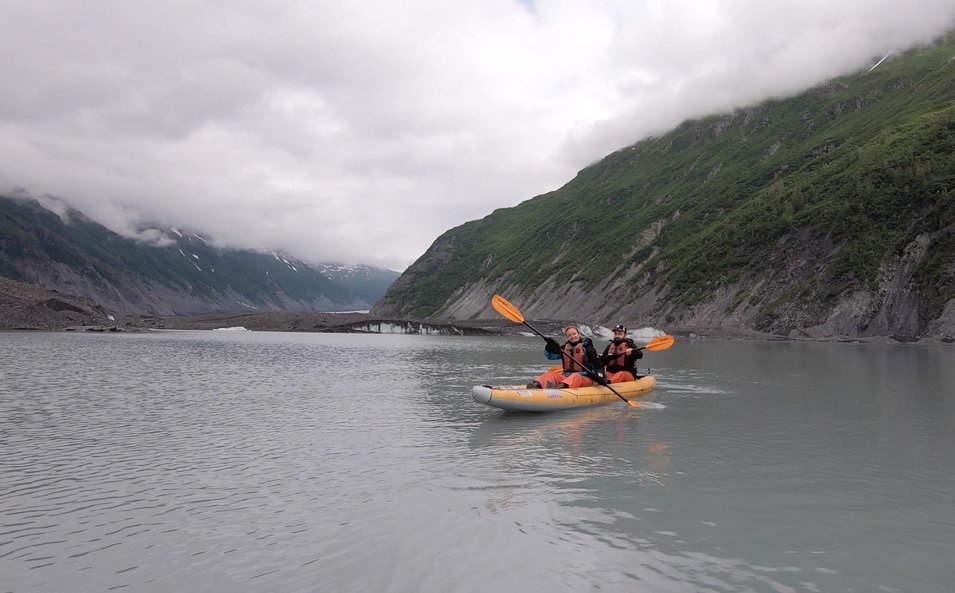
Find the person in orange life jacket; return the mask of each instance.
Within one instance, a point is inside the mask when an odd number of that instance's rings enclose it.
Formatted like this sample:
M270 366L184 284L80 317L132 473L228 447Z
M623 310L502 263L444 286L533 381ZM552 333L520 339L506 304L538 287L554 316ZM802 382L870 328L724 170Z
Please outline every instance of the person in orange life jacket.
M528 389L551 388L579 388L593 385L595 378L590 376L585 367L589 368L598 373L597 382L604 382L603 367L592 341L588 338L582 338L577 325L571 324L564 329L564 333L567 340L562 347L553 338L546 338L545 355L549 360L562 360L562 369L557 371L548 371L527 385Z
M642 353L631 339L627 335L626 327L618 324L613 329L613 340L606 348L600 358L602 364L606 365L607 379L612 383L618 383L635 380L637 374L636 361L642 357Z

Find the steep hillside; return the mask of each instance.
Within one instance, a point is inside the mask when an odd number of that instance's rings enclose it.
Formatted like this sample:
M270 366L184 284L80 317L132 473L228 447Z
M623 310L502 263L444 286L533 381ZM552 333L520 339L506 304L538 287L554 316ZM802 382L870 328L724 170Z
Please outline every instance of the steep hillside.
M582 171L564 187L448 231L391 286L372 314L469 318L495 315L488 305L491 293L502 292L531 316L662 326L738 327L789 335L954 335L955 322L955 38L891 58L869 71L837 79L792 98L771 101L729 114L687 122L664 136L647 139L614 153Z
M388 277L397 273L363 268L357 276L338 267L337 280L304 263L281 255L215 249L197 234L171 230L155 245L133 241L110 231L74 210L66 214L66 221L34 200L0 198L0 276L89 298L112 311L159 315L246 311L336 311L368 309L384 291Z

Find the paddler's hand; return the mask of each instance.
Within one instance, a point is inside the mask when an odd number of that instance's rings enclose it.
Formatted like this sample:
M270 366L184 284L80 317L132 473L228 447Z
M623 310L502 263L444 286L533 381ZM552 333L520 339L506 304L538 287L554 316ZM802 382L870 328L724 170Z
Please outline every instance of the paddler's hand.
M545 339L546 343L545 350L553 354L561 354L561 348L559 344L554 339L547 337Z

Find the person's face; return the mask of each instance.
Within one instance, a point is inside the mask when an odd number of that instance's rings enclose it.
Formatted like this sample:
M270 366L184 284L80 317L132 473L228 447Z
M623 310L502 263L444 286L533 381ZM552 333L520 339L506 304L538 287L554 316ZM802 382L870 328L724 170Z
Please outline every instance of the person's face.
M627 333L623 330L614 330L613 333L613 337L614 341L620 341L624 339L626 334Z
M565 336L569 342L574 343L580 341L580 334L576 328L571 327L565 330Z

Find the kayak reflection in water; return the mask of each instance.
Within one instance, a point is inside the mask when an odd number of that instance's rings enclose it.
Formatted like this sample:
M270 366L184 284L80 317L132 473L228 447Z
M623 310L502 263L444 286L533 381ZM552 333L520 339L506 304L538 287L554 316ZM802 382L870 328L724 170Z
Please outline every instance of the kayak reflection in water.
M604 366L590 338L582 338L578 326L570 323L563 331L567 341L561 346L553 338L546 338L545 355L549 360L562 360L562 366L560 370L551 370L538 377L535 381L528 383L527 387L531 389L550 388L575 388L588 387L594 385L594 377L590 377L589 369L601 376L597 377L598 381L603 381L602 375Z

